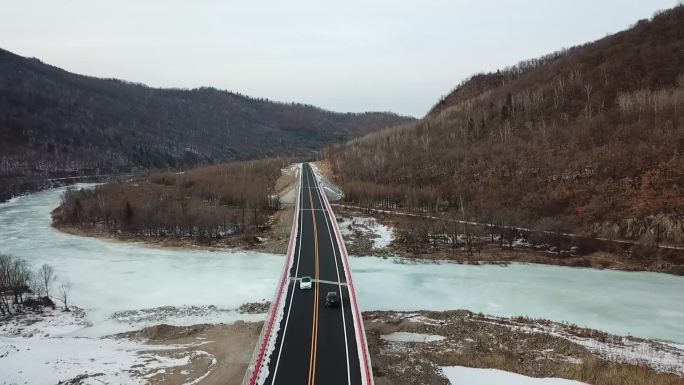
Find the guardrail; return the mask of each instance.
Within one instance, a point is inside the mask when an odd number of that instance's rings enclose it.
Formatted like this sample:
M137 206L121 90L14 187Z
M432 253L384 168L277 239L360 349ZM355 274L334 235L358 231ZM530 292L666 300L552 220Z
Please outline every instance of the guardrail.
M328 211L332 226L334 230L342 260L349 292L350 301L352 304L353 310L352 314L355 322L355 330L360 364L363 369L362 378L362 384L369 385L374 385L374 381L372 373L372 367L368 350L365 329L362 317L358 307L355 290L352 278L351 269L349 266L348 256L344 240L340 233L339 227L337 224L337 220L330 204L320 184L319 185L319 191Z
M286 283L290 282L289 273L292 265L294 250L298 233L298 229L300 200L300 191L302 172L300 167L297 183L297 196L295 206L294 217L288 246L286 263L281 274L281 279L274 295L274 300L269 308L253 354L242 381L242 385L257 385L259 377L265 364L264 359L267 354L267 349L272 345L270 340L278 337L272 333L275 323L280 322L282 317L281 304L285 305L283 296L287 296ZM276 317L280 313L281 317Z

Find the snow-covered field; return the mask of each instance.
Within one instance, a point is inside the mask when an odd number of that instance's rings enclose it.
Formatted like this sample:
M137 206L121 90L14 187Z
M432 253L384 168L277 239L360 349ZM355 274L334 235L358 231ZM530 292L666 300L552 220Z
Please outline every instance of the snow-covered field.
M589 385L581 382L555 378L537 378L529 377L514 373L493 369L480 369L457 366L452 367L442 367L442 372L452 385L548 385Z

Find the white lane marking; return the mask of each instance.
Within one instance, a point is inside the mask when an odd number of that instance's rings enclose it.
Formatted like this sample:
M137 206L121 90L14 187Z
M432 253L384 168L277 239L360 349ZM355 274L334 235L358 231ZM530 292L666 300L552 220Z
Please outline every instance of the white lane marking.
M338 285L347 286L347 283L345 283L337 281L319 280L315 279L311 279L312 284L313 283L317 283L316 282L325 284ZM291 277L290 280L293 281L297 282L301 281L302 277Z
M274 384L276 379L278 369L286 334L289 321L289 317L291 313L292 304L294 300L295 288L296 284L292 284L292 291L290 297L290 305L289 303L287 314L280 345L273 376L271 384ZM297 254L297 263L296 265L295 278L298 274L301 256L301 248L303 236L302 232L303 224L303 218L298 215L299 219L299 230L300 228L299 237L300 237L299 242ZM306 176L305 171L302 176ZM303 196L303 189L302 194Z
M327 215L327 211L323 210L326 221L326 225L328 230L336 268L337 278L337 283L340 296L340 310L342 315L343 325L345 340L345 349L347 372L348 385L351 385L350 369L349 354L348 339L347 334L346 321L344 311L344 302L342 292L342 284L340 281L340 276L339 269L337 261L337 254L335 250L335 244L332 239L331 225L331 221L329 216ZM320 187L317 196L322 207L325 207L322 202ZM318 182L314 175L314 182L318 187Z

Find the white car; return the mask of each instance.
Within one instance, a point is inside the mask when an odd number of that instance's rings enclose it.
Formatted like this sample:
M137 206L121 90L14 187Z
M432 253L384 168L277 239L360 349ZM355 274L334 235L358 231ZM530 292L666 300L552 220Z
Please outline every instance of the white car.
M302 277L300 281L300 285L299 285L301 290L307 290L312 288L312 281L311 277L305 276L306 277Z

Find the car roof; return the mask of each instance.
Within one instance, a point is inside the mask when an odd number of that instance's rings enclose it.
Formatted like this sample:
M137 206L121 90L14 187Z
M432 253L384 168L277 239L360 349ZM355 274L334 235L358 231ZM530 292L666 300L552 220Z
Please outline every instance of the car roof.
M336 292L329 292L328 291L327 296L336 296L339 294Z
M305 276L300 279L304 280L311 280L311 277L307 276Z

